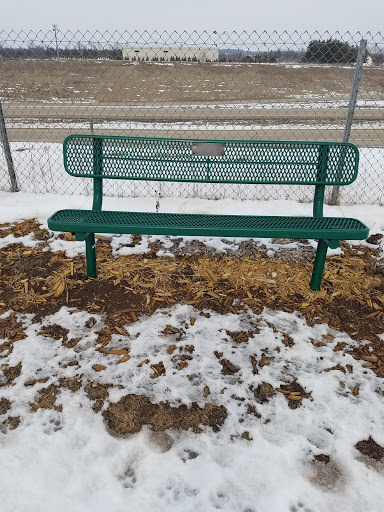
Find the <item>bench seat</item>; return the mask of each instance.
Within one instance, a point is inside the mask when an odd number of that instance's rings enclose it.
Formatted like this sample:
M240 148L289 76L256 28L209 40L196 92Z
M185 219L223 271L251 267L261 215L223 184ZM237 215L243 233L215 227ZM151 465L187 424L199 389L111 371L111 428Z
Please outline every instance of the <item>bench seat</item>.
M367 238L369 231L368 227L358 220L352 218L322 217L324 218L304 217L269 216L221 215L135 212L77 210L59 210L48 219L48 227L54 231L67 231L77 233L149 234L156 235L239 237L250 238L279 238L345 240L358 240Z

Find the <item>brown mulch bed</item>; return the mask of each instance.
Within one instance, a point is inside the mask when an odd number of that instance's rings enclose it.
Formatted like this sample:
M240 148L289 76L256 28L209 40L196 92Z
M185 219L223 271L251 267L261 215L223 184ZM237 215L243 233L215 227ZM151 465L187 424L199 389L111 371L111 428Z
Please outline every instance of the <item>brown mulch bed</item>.
M195 251L193 255L170 258L157 257L158 244L152 244L148 254L113 258L109 241L98 240L97 251L99 276L97 280L86 280L84 257L68 258L61 250L53 254L48 244L49 233L41 229L36 221L31 220L13 225L2 225L0 238L10 234L20 237L32 232L40 244L33 250L19 244L12 244L0 250L0 314L13 311L7 318L0 320L0 359L11 354L14 344L25 337L22 321L16 313L34 313L37 321L65 306L95 314L106 314L106 327L98 331L97 352L119 356L118 363L130 360L129 347L108 348L113 334L127 335L125 328L143 315L150 315L158 309L184 303L192 305L204 316L209 316L208 310L237 313L249 308L257 314L265 307L289 312L300 311L309 324L326 323L333 329L347 332L352 338L362 342L353 348L344 342L336 345L334 350L349 353L379 377L384 377L384 344L378 335L384 332L384 271L377 258L379 249L342 245L344 255L329 258L326 264L322 290L314 293L309 287L312 265L306 258L289 262L286 258L268 258L261 252L250 251L237 257ZM111 431L120 436L139 431L143 424L150 424L155 431L170 428L191 428L197 432L202 424L218 430L227 415L225 408L208 404L204 407L171 407L168 403L152 404L146 396L127 395L115 404L108 404L108 388L112 386L82 381L82 375L39 390L30 405L31 411L48 408L60 411L61 407L55 403L62 387L74 392L83 387L96 412L101 411ZM290 408L295 409L312 396L295 380L276 389L264 381L254 392L257 403L265 403L277 392L284 394ZM193 356L194 346L177 347L174 343L181 341L188 323L180 329L168 324L161 334L174 337L167 351L172 356L175 369L186 368ZM39 334L62 342L67 348L73 348L80 339L68 339L68 330L55 324L41 328ZM14 366L2 364L3 379L0 386L9 386L21 374L21 362ZM248 343L258 329L257 325L253 331L225 331L234 345ZM235 375L239 368L218 352L217 358L224 375ZM250 357L254 373L272 361L271 356L263 352L262 358ZM358 442L357 449L381 456L381 451L370 440ZM166 373L162 361L151 365L154 379ZM317 347L336 339L330 333L321 341L307 340ZM349 366L337 365L324 371L352 372ZM292 346L294 342L287 334L281 332L283 345ZM29 386L47 382L47 376L24 383ZM92 329L96 321L92 316L88 321L87 328ZM107 367L94 364L94 371L102 371ZM132 245L140 243L142 237L134 236ZM1 405L5 412L9 404L3 398ZM72 235L63 233L62 238L73 240ZM359 390L357 385L352 393L358 396ZM191 317L190 326L197 320Z
M124 328L143 314L151 314L159 308L170 307L177 303L187 303L199 310L211 309L220 313L238 312L249 306L257 314L265 307L289 312L300 311L309 324L324 322L334 329L347 332L354 340L367 340L349 352L379 376L384 378L384 344L377 335L384 332L384 272L377 259L378 249L342 244L344 255L331 257L326 261L322 290L314 292L309 289L312 262L267 258L256 252L238 259L220 255L210 256L196 254L187 257L165 258L156 256L157 246L153 243L148 254L113 258L109 242L101 240L97 242L98 280L86 280L84 257L69 258L61 251L52 254L47 243L48 232L40 228L35 220L15 224L1 226L0 237L13 233L17 237L33 232L40 243L36 249L29 249L21 244L13 244L0 250L0 314L10 310L26 313L35 313L37 319L54 312L64 305L94 313L107 313L107 327L99 335L102 351L113 333L124 334ZM25 335L14 315L0 322L0 353L9 354L12 350L12 344ZM65 329L53 333L71 346L79 340L67 340ZM228 333L234 341L241 342L238 333ZM73 240L71 234L62 234L62 238ZM132 243L140 243L140 236L135 236Z

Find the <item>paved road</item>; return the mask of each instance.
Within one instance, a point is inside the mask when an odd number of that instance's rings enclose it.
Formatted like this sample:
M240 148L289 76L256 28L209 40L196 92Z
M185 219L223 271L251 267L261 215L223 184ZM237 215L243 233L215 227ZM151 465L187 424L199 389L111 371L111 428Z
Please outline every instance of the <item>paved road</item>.
M17 119L65 119L69 120L90 119L110 120L161 121L167 122L190 121L251 121L255 123L276 120L280 122L305 122L309 120L320 121L344 122L346 118L347 107L333 108L321 108L315 104L310 104L312 108L297 107L293 108L298 103L292 104L285 103L275 108L264 107L254 108L248 103L227 103L223 104L211 105L198 105L194 106L178 104L144 105L86 105L80 104L74 105L5 103L3 107L5 116L8 120ZM358 108L355 113L354 121L384 121L384 109Z
M65 123L74 122L89 122L91 115L94 120L95 133L104 134L140 136L155 136L189 138L257 139L262 140L325 140L331 141L342 140L346 110L343 106L337 109L325 108L245 108L244 104L222 104L213 109L207 106L169 105L162 104L162 108L151 105L132 105L128 106L33 104L10 104L4 104L4 111L8 126L8 133L11 141L32 142L62 142L67 135L74 133L90 133L90 128L85 127L67 128ZM358 108L355 112L354 123L370 122L374 124L374 128L357 128L352 131L350 141L364 147L384 147L384 114L383 109ZM195 126L170 129L169 125L160 130L146 126L141 129L125 129L115 125L113 128L107 124L100 128L97 124L103 121L158 123L194 122ZM233 129L229 126L223 131L223 121L227 123L235 122L237 126L241 122L257 125L257 129ZM209 123L209 129L200 129L195 123ZM281 125L273 129L262 129L259 125ZM212 123L220 123L216 128L212 127ZM17 127L21 122L23 127ZM31 123L30 127L25 125Z

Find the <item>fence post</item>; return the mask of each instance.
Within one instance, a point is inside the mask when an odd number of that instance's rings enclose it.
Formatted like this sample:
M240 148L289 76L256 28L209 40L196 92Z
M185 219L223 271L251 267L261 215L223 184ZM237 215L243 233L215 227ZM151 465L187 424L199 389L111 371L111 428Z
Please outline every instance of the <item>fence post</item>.
M4 116L2 108L2 104L0 99L0 131L6 160L10 179L11 185L11 192L16 192L19 190L16 177L11 151L7 134Z
M360 42L356 63L354 76L350 98L347 115L344 131L343 140L342 142L345 143L349 141L350 135L357 98L358 90L362 72L364 60L365 60L367 44L367 40L362 39ZM340 194L340 186L336 185L337 186L333 186L332 192L329 204L334 205L339 204ZM339 165L343 165L343 162L339 162Z

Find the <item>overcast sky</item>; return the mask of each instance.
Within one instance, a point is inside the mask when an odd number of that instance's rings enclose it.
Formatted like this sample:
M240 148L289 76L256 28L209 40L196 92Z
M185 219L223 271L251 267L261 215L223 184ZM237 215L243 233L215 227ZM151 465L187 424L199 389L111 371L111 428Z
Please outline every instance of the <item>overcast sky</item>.
M16 29L49 29L54 22L63 30L67 29L94 30L162 30L193 31L255 30L259 32L264 30L291 31L296 29L300 31L328 30L332 32L337 31L384 31L384 0L370 0L366 3L359 0L239 0L191 0L134 0L20 0L16 1L0 0L3 5L0 28L7 30Z

